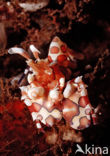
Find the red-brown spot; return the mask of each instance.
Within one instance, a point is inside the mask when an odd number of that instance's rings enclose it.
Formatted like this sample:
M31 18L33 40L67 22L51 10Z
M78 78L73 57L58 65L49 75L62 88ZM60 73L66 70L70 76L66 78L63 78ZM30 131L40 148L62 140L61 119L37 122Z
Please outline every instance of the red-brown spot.
M79 101L79 105L82 107L86 107L86 105L90 103L90 102L87 96L84 96L80 97Z
M87 117L82 117L80 120L80 127L79 125L80 129L83 129L89 127L90 123L90 120L87 119Z
M65 53L67 49L66 45L62 45L61 48L62 52Z
M71 121L73 117L79 114L79 110L78 105L74 103L70 100L69 99L65 99L63 102L64 109L63 107L63 113L65 120L70 121Z
M59 48L55 46L54 46L50 49L50 53L53 54L58 54L59 52Z
M33 103L32 105L28 107L31 113L32 112L39 112L40 108L41 110L41 105L37 104L38 103Z
M49 116L46 120L46 124L50 126L52 126L54 123L54 118L51 116Z
M59 55L57 58L58 62L60 63L68 59L67 58L65 55Z

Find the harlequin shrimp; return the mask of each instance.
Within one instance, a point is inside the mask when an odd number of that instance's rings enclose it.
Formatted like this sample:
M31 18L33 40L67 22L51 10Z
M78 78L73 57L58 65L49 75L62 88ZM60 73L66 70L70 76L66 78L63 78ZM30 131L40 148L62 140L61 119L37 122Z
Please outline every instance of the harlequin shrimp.
M91 120L95 123L96 116L95 115L94 110L91 105L88 98L87 93L86 86L82 80L82 77L78 77L68 81L66 78L66 74L70 76L72 74L72 70L77 66L77 59L78 55L79 57L80 60L82 56L81 54L77 55L77 54L70 49L69 50L68 46L57 37L55 37L52 41L49 48L48 58L42 59L39 58L40 51L33 45L30 45L30 49L32 53L35 58L35 61L31 59L29 55L26 51L21 48L10 48L8 52L10 54L19 54L24 57L29 68L25 70L25 75L27 76L27 80L28 84L25 86L20 87L21 93L22 94L21 98L28 107L33 119L36 123L37 128L42 128L41 122L42 123L48 126L52 126L63 118L68 122L69 122L71 127L78 130L83 129L91 125ZM65 69L66 73L65 73L61 70Z

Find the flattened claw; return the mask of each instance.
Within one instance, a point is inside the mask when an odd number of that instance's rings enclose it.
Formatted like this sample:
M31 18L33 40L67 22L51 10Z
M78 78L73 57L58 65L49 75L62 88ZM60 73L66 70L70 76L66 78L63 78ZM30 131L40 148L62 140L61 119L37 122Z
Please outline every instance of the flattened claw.
M39 59L39 56L37 56L41 53L34 45L30 45L30 47L29 47L31 51L36 59Z
M27 59L30 59L30 57L28 53L23 49L22 48L18 48L14 47L15 48L10 48L8 51L9 54L18 54L22 56Z

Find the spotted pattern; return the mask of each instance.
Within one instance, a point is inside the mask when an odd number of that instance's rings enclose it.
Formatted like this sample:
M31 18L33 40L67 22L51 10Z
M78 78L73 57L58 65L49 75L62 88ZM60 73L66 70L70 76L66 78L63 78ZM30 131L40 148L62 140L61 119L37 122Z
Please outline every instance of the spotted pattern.
M58 54L59 52L59 48L57 46L53 46L50 50L51 54Z
M88 98L87 93L86 86L82 80L82 77L77 77L77 78L72 80L67 83L67 88L65 88L64 92L64 96L66 96L67 97L67 93L68 94L68 96L68 98L65 99L63 103L64 106L63 111L63 116L65 119L65 120L69 122L71 127L75 129L81 130L82 129L89 127L91 123L91 118L92 114L94 114L93 109L92 111L92 107ZM93 119L95 120L95 116L93 115L94 117ZM69 95L68 92L69 89L69 93L72 93L70 94ZM74 110L74 112L71 111ZM65 110L66 107L66 112ZM76 108L77 106L77 110Z
M68 52L71 51L64 42L63 42L57 37L55 37L52 41L49 48L48 58L50 62L55 61L59 61L57 62L62 63L62 67L64 62L64 61L72 57L70 55Z
M57 109L56 108L51 111L49 111L44 107L42 106L39 112L35 112L36 114L36 120L38 120L39 115L41 117L40 120L42 123L46 125L46 124L51 126L55 123L52 121L58 122L56 121L60 121L62 117L62 113Z
M72 128L79 130L81 130L90 126L91 122L91 117L94 124L96 123L96 116L93 109L88 97L87 92L86 86L82 80L82 76L79 76L69 81L67 81L71 78L72 70L70 69L75 69L77 66L75 58L75 54L77 56L74 51L73 51L67 47L67 45L60 40L59 37L54 37L54 38L51 43L49 49L48 58L44 59L40 59L39 56L40 52L34 45L30 45L30 50L33 54L36 60L32 60L27 52L21 48L10 48L8 52L11 54L19 54L28 60L26 61L29 68L24 74L28 76L27 77L28 85L20 87L22 96L21 95L21 100L24 100L25 103L29 109L30 112L32 116L33 121L35 121L37 128L42 129L42 123L47 126L52 126L57 122L58 122L63 118L69 123Z

